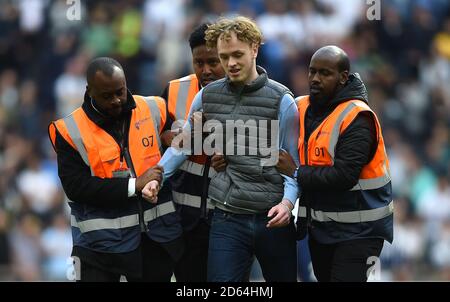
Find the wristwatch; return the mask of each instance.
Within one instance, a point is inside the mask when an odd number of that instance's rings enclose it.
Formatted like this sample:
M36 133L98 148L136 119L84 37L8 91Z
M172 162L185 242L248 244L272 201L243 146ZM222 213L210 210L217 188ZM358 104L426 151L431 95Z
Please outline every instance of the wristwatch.
M297 180L298 173L299 167L297 167L294 172L293 177L293 178Z

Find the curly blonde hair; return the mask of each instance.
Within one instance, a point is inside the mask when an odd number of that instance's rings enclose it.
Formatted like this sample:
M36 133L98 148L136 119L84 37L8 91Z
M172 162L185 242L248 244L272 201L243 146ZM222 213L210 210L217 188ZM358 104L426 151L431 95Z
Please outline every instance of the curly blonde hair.
M228 40L231 38L231 32L234 32L239 40L251 44L255 43L259 47L262 43L263 36L260 30L257 26L255 22L249 18L243 16L239 16L232 19L221 18L213 24L208 26L208 28L205 32L206 45L208 49L215 48L217 45L218 38Z

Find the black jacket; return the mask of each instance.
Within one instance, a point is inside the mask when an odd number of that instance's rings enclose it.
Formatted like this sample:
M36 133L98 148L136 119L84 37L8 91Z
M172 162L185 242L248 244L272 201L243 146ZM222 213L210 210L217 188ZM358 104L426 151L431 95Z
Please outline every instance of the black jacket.
M298 182L301 189L306 193L312 190L349 190L358 182L359 176L362 169L371 159L375 153L377 145L376 132L374 121L370 114L364 113L358 115L355 119L340 136L337 143L335 155L335 161L333 166L324 167L300 166L298 173ZM333 99L326 104L318 106L311 103L307 110L305 120L305 125L300 126L305 128L305 141L308 141L310 135L335 108L340 104L351 99L357 99L368 103L367 91L364 84L357 74L351 74L347 83L338 93ZM300 153L300 157L305 156Z
M58 171L65 193L70 200L80 203L89 203L89 205L99 207L119 207L127 203L132 202L128 196L128 179L124 178L117 178L105 179L91 176L90 168L85 164L78 152L69 145L56 129L55 151L57 152ZM82 263L86 262L94 266L102 269L108 271L129 276L140 277L142 269L142 257L140 248L128 253L122 254L109 254L92 251L78 246L73 246L72 255L80 258ZM120 118L116 119L112 119L106 118L92 106L93 102L87 94L85 94L82 108L90 119L107 132L120 144L128 144L128 131L122 132L124 122L125 124L125 129L129 129L129 125L131 118L131 112L137 106L130 92L128 90L128 101Z

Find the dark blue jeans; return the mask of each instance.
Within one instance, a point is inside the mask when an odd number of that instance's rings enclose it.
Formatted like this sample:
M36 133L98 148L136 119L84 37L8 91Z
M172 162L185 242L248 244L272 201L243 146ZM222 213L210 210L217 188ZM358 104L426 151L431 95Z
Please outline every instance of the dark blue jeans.
M213 215L210 233L208 261L208 281L217 282L238 282L247 281L255 255L259 261L265 281L296 282L297 272L297 262L295 228L292 220L288 226L279 228L266 228L268 220L267 213L250 215L236 214L226 212L216 208Z

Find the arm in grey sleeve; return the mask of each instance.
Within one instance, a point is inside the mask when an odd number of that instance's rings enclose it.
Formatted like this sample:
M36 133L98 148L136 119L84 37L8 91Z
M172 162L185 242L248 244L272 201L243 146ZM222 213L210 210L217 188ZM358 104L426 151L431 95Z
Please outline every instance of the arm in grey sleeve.
M169 147L166 151L163 156L158 163L158 165L162 166L164 170L163 177L163 181L164 181L174 174L176 171L183 163L189 156L180 151L173 147ZM185 130L192 127L190 119L194 111L195 112L201 110L202 106L202 89L196 95L191 105L189 113L187 117L187 120L184 125Z
M298 145L299 131L299 115L297 107L292 96L285 94L281 101L279 114L280 128L280 148L286 150L293 158L297 166L299 165ZM298 195L299 190L297 182L292 178L285 175L282 175L285 181L284 184L284 195L283 199L288 199L294 206Z

